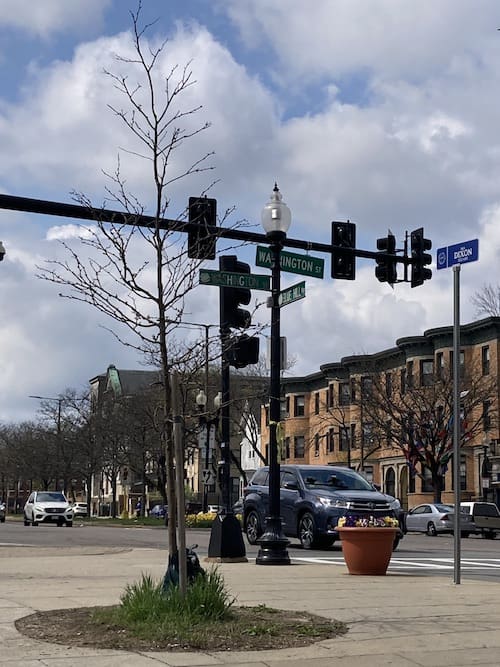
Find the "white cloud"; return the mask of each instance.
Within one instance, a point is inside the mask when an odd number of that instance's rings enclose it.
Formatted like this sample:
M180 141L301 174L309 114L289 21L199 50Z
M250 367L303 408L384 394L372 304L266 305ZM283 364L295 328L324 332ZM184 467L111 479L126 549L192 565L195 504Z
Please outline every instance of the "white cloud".
M0 4L0 26L13 27L36 35L45 38L54 33L65 31L73 31L78 32L85 26L93 25L94 27L101 22L103 13L110 4L112 0L62 0L9 0L3 0Z

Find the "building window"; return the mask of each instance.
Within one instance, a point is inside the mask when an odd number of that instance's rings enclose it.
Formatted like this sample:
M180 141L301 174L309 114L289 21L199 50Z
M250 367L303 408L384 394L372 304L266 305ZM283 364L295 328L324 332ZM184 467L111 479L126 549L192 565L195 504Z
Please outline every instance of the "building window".
M300 417L305 415L305 399L304 395L298 395L294 397L294 416L296 417Z
M295 436L294 441L294 454L295 458L304 458L305 450L305 441L304 436Z
M347 428L345 427L341 427L339 433L339 451L348 451L349 449L349 432Z
M355 403L356 399L356 383L354 377L351 381L351 403Z
M363 444L368 445L366 444L371 444L373 441L373 426L372 422L364 422L362 425L362 436Z
M421 485L421 491L424 492L429 493L434 491L432 480L432 476L431 471L426 467L423 471L423 475Z
M413 361L409 361L407 362L406 375L406 385L409 389L413 388L414 384L413 379L414 381L413 374Z
M334 386L331 384L329 384L327 392L327 404L329 408L332 408L334 404Z
M439 380L444 378L444 355L441 351L436 354L436 374Z
M371 377L367 376L365 376L361 378L361 397L364 398L369 398L372 392L372 386L373 382Z
M466 459L466 455L461 453L460 458L460 489L462 490L466 490L467 488L467 474Z
M266 406L265 409L265 422L268 427L269 424L269 406Z
M491 401L488 401L488 400L483 402L483 410L482 414L483 426L483 430L486 431L490 430L491 426L491 417L490 413Z
M420 374L421 386L432 386L434 381L433 374L433 360L420 360Z
M391 467L387 469L385 477L385 493L391 496L395 497L395 490L396 492L395 483L395 470Z
M356 447L356 432L355 434L356 428L356 424L354 423L350 425L350 437L351 447Z
M286 398L281 400L280 403L281 419L282 421L288 418L289 416L289 399L287 396Z
M320 410L320 395L318 391L317 393L316 391L314 401L315 399L315 413L316 415L319 414Z
M339 406L349 406L351 397L350 387L348 382L339 383Z
M285 440L285 457L288 461L289 460L291 456L290 447L290 437L286 437Z
M460 377L463 378L465 373L465 353L462 349L460 352L460 356L459 369ZM452 349L449 353L449 357L450 369L453 369L454 359L453 351Z
M334 429L330 428L328 432L327 443L327 453L330 453L334 452Z
M319 457L320 453L320 438L319 434L316 433L315 435L314 442L314 455L315 457Z
M488 375L490 372L490 351L489 346L485 346L481 348L482 370L482 375Z
M392 396L392 374L388 372L389 373L385 373L385 385L386 397L389 398Z

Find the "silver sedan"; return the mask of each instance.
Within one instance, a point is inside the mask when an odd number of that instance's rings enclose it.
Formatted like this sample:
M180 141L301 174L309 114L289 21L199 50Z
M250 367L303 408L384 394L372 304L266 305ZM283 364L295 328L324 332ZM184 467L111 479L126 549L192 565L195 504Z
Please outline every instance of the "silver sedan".
M431 536L435 536L441 533L454 533L454 505L435 503L428 503L416 506L409 511L406 518L406 526L408 532L423 532ZM468 515L462 512L460 516L461 536L467 537L474 532L475 527L470 515Z

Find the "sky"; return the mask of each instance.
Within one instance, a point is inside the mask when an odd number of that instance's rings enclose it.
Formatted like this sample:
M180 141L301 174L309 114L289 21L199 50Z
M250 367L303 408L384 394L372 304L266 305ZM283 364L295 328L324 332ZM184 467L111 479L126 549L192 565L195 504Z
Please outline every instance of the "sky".
M306 278L306 297L281 309L281 332L295 361L291 374L306 375L349 355L374 353L394 346L396 339L453 323L453 270L436 270L436 249L478 238L480 259L461 268L461 323L478 319L470 297L488 283L497 284L500 230L500 12L497 0L440 0L416 3L412 0L319 0L312 4L297 0L143 0L142 21L153 24L144 37L154 46L167 39L158 74L166 74L173 65L190 67L194 79L184 103L201 107L195 118L211 127L183 145L172 166L177 169L207 152L214 170L172 183L170 194L171 219L181 214L190 196L197 196L210 184L220 212L235 207L227 224L246 219L252 231L261 231L260 215L276 181L292 215L289 238L331 244L331 220L355 222L358 249L376 251L376 241L392 230L401 249L406 233L421 226L432 241L433 278L414 290L405 282L392 287L376 280L374 260L357 259L356 281L331 280L329 256L310 252L325 260L325 279ZM138 4L127 0L4 0L0 1L0 193L71 203L75 190L101 204L118 160L129 189L152 212L151 177L142 159L134 157L135 141L111 109L124 104L106 71L125 73L126 65L115 57L132 58L130 13ZM119 344L107 329L113 324L92 307L59 297L60 287L36 277L38 266L63 257L59 240L75 237L75 220L0 210L0 236L7 253L1 265L0 372L0 424L35 418L40 403L30 395L58 398L68 387L82 389L111 363L120 368L143 368L139 354ZM185 319L204 324L218 323L218 289L199 284L188 299ZM255 249L245 249L240 256L259 275L269 271L255 266ZM263 304L257 309L253 323L268 326L270 313ZM283 288L301 281L301 276L282 273ZM253 305L264 302L263 293L252 292Z

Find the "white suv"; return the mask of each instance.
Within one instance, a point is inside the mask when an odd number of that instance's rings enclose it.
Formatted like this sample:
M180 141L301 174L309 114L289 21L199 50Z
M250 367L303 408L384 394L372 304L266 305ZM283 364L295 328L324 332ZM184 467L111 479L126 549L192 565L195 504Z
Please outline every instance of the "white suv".
M69 527L73 526L73 511L68 501L62 492L56 491L34 491L30 495L24 507L24 526L32 525L37 527L39 523L55 523L59 526L65 525Z

